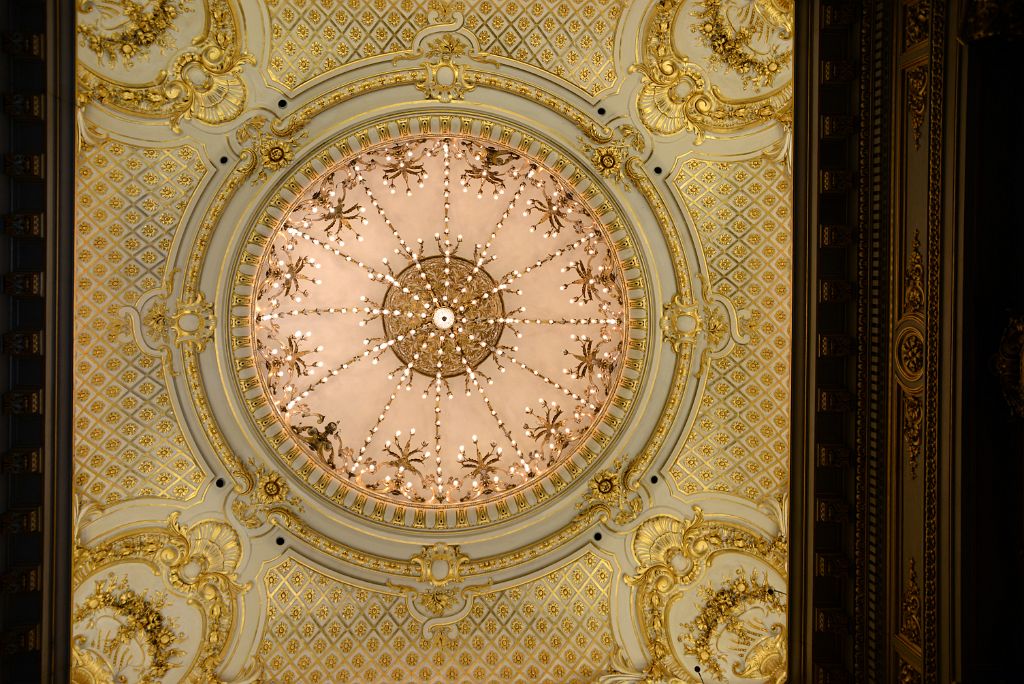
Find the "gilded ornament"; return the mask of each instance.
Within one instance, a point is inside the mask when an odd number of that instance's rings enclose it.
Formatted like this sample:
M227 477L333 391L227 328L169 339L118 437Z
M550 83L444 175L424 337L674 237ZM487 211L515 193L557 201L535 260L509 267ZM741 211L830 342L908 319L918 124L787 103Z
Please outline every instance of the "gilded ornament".
M727 657L719 651L721 640L726 634L746 652L741 662L734 662L731 669L733 675L774 684L783 684L787 675L786 633L785 620L787 605L783 594L772 587L766 576L759 580L756 571L749 576L741 569L721 587L707 585L698 591L703 602L701 610L694 619L684 625L687 634L679 637L687 654L695 657L704 670L720 681L724 681L725 673L722 666ZM775 615L771 623L763 622L763 613Z
M410 559L413 564L419 567L421 581L436 587L442 587L450 583L457 583L461 581L461 570L464 563L469 560L469 556L461 552L458 545L449 545L443 542L438 542L431 546L424 546L421 551Z
M1020 316L1011 317L1001 338L994 362L996 373L999 379L1003 394L1012 414L1018 417L1024 417L1024 317Z
M906 449L908 463L910 470L911 478L916 479L919 461L921 455L923 440L923 408L921 398L915 394L904 393L902 402L903 420L903 439Z
M741 97L727 95L705 68L689 60L675 43L673 28L686 0L667 0L656 5L644 28L642 62L631 67L631 72L641 72L642 78L637 104L641 121L652 132L661 135L672 135L684 130L694 134L696 144L700 144L708 133L729 133L776 120L788 130L792 128L793 106L793 86L791 77L776 85L777 76L790 67L793 5L785 0L758 0L743 4L726 0L706 0L703 11L695 14L699 21L691 29L713 54L711 65L722 64L739 75L745 86L756 85L754 94ZM761 47L755 50L752 46L755 40Z
M173 667L181 667L181 663L173 662L185 653L175 646L184 637L175 631L175 623L162 614L167 602L163 595L150 597L147 592L136 592L130 588L126 578L117 579L111 574L107 579L97 580L93 592L73 608L72 623L77 626L72 645L72 682L112 681L128 681L128 676L141 684L159 684ZM144 653L144 662L135 662L139 652ZM98 630L95 638L90 638L88 630Z
M252 529L262 526L274 513L284 513L293 510L301 510L302 506L299 498L289 495L289 485L280 474L260 466L253 471L246 470L247 479L242 486L239 497L232 502L232 510L237 518L246 527Z
M910 124L915 149L920 149L920 144L922 128L925 122L928 104L929 78L928 65L924 64L912 68L906 72L906 95L907 111L910 118Z
M904 295L903 300L904 314L922 314L925 299L924 288L924 268L919 233L915 232L908 259L908 263L904 281Z
M643 510L643 501L637 490L637 482L627 482L626 477L628 463L621 457L616 459L611 468L600 471L589 483L589 491L584 494L583 500L578 503L577 507L591 513L599 510L611 515L616 524L625 525L636 519Z
M190 49L179 54L167 69L161 70L154 80L140 84L124 82L79 62L77 80L77 100L79 109L95 102L132 115L167 120L173 132L180 132L180 120L191 119L213 125L232 121L244 111L247 98L247 89L240 75L242 66L255 60L241 47L242 37L235 8L226 0L208 0L204 9L206 30L194 38ZM164 13L138 14L140 6L130 0L121 0L118 11L125 15L125 22L142 22L145 26L101 39L95 29L86 27L87 39L96 38L96 46L102 54L115 50L128 60L162 41L180 12L181 5L164 3ZM111 0L104 0L104 5L112 4ZM175 7L173 17L168 14Z
M236 608L240 595L250 588L250 584L238 585L236 572L241 558L240 540L235 530L225 523L213 520L201 521L192 525L181 525L177 511L170 516L165 527L131 531L91 546L84 545L77 540L73 552L73 586L77 587L101 569L123 563L140 563L148 565L163 577L169 588L185 597L203 613L204 628L199 651L190 669L179 681L207 684L221 681L217 674L236 625ZM85 643L91 623L87 620L98 605L126 605L129 617L141 615L145 616L129 624L137 630L125 629L128 635L141 628L146 641L170 645L174 640L170 631L162 628L158 613L166 602L163 598L154 602L135 592L123 581L115 591L109 583L103 585L73 617L76 644ZM151 660L152 678L141 681L160 681L169 666L170 651L153 650ZM96 669L84 657L80 670L82 680Z
M634 126L623 124L616 128L616 136L609 134L599 136L595 139L605 144L592 145L587 138L580 137L580 142L584 152L591 155L591 162L596 170L604 177L619 184L626 190L630 190L629 178L626 169L627 162L635 158L631 153L644 151L646 144L641 134Z
M794 6L792 0L756 0L739 9L728 0L703 0L703 11L693 12L698 21L690 28L712 52L711 65L721 64L740 75L745 85L755 84L765 87L771 87L784 65L792 60L792 49L782 49L779 45L770 45L766 53L757 53L751 49L751 42L755 35L766 36L773 33L783 40L790 40L792 36ZM737 25L731 21L723 6L732 5L742 23Z
M660 323L660 327L667 341L676 353L680 353L687 346L693 347L704 326L703 320L699 312L699 305L690 297L685 297L681 294L675 294L669 302L664 305Z
M255 116L244 122L235 132L235 139L242 144L249 144L243 149L240 170L241 174L254 175L251 181L253 185L266 181L269 172L276 171L287 166L294 157L294 150L306 133L292 134L305 123L301 116L284 126L268 125L268 120L263 116Z
M909 558L909 575L902 593L900 633L914 644L921 645L921 594L916 571L915 559Z
M467 82L464 61L468 58L480 63L498 64L491 55L481 50L476 36L465 28L465 18L461 12L452 12L453 6L447 6L441 10L441 14L434 17L435 21L429 26L420 31L412 41L410 49L400 53L393 58L393 63L422 58L421 67L422 71L418 77L416 86L424 95L426 99L447 103L463 99L466 93L474 89L476 85ZM439 23L446 18L446 23Z
M185 0L159 0L155 3L137 3L130 0L80 0L78 7L80 17L88 17L94 9L103 17L94 23L78 23L75 30L84 40L84 45L98 56L113 62L121 61L126 67L131 67L136 56L145 55L153 44L163 49L172 49L175 45L168 34L174 27L174 21L181 13L192 11Z
M931 0L917 0L917 2L911 2L904 5L903 10L903 46L905 50L915 46L928 39L931 9Z
M661 514L646 520L637 528L632 541L632 551L637 563L637 573L625 579L634 589L635 617L640 622L642 634L650 659L642 674L646 682L675 681L693 682L692 666L679 661L670 643L671 635L667 617L674 602L690 592L689 587L699 579L716 556L724 551L736 551L761 560L785 578L788 544L784 534L768 540L731 523L705 520L702 510L694 506L694 517L689 521ZM768 582L738 576L719 593L709 587L701 590L705 601L697 620L684 626L690 639L679 636L687 653L692 653L708 671L721 678L724 655L718 652L714 635L728 630L743 649L742 659L734 662L733 673L742 677L764 677L781 682L786 670L784 621L785 604ZM758 605L780 613L779 623L770 628L722 609ZM780 508L780 524L785 526L786 516Z

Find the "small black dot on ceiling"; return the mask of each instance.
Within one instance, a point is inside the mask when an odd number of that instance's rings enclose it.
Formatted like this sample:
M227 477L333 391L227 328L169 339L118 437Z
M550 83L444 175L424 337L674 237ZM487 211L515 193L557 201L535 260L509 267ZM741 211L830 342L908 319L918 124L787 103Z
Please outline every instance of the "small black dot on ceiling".
M276 540L276 544L280 546L284 545L285 541L283 537L277 537Z
M220 163L223 164L227 164L229 160L227 156L222 156L220 159Z
M216 481L216 486L220 488L224 487L225 483L224 479L219 477Z
M597 109L597 113L602 116L606 114L606 109L602 107L601 107Z
M594 539L597 541L601 541L603 537L602 532L598 532L594 534Z
M659 482L659 478L656 474L650 478L651 483L653 484L657 484Z
M287 107L287 101L283 99L282 99L277 102L279 108L283 108Z
M655 174L661 174L662 172L662 167L658 166L657 165L654 169Z

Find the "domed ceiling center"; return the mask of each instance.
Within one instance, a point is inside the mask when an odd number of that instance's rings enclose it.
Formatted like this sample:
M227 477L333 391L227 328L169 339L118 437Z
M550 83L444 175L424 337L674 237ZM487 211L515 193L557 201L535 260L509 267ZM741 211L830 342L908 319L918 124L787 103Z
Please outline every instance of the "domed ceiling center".
M264 256L253 307L257 359L263 384L280 419L320 466L351 485L379 497L427 505L457 504L502 496L537 479L580 449L601 419L620 374L626 339L626 300L623 271L605 227L563 178L523 153L490 141L462 136L430 136L379 144L345 158L303 189L282 218Z

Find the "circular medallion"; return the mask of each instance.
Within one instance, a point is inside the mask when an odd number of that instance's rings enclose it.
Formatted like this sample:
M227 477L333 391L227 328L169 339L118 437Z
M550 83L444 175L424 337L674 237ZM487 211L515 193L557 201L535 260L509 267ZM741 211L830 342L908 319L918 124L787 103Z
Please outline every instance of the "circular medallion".
M382 317L385 336L399 360L417 372L427 376L452 377L473 369L490 356L502 333L504 309L500 286L481 268L464 258L439 255L416 261L399 274L384 296L384 310L391 312ZM432 325L425 325L428 315Z
M382 141L336 159L317 173L298 176L286 185L294 194L268 233L253 242L261 250L248 299L255 378L272 412L256 417L274 447L290 448L286 460L301 454L343 488L394 504L442 509L498 501L567 467L574 477L582 468L570 462L579 454L587 465L609 438L600 428L622 383L630 344L628 291L640 281L630 280L616 243L629 245L606 226L573 185L525 148L474 135L429 135ZM249 393L250 406L262 400Z

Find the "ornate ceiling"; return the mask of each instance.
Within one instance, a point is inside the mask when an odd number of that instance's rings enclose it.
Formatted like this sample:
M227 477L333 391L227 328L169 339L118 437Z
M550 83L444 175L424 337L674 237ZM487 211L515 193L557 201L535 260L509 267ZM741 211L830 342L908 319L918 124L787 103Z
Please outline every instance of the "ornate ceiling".
M790 401L792 4L786 0L451 2L436 0L98 0L79 4L76 280L74 679L78 682L492 682L784 681L786 668L787 509Z

